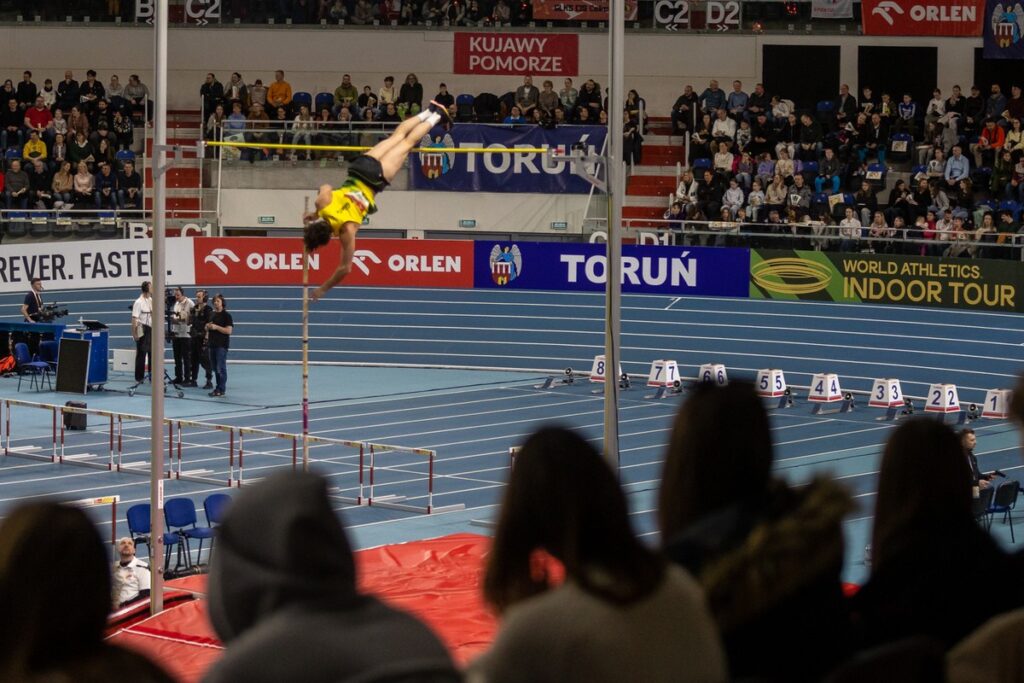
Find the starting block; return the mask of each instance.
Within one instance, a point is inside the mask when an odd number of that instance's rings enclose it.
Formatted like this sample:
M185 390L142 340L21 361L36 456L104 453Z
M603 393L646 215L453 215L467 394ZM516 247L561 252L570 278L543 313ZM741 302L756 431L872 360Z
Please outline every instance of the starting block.
M1010 390L995 389L987 391L981 417L985 418L1000 419L1006 419L1009 415L1009 407L1012 395Z
M726 385L728 381L727 371L724 365L720 364L704 364L700 366L698 374L699 381L705 383L710 383L722 386Z
M570 366L564 370L564 377L548 376L542 384L534 385L534 389L549 389L556 385L570 385L574 383L575 379L575 374L572 368Z
M932 384L929 388L924 409L926 413L938 413L943 415L951 413L957 413L961 412L961 408L958 397L957 387L952 384Z
M813 376L807 400L815 404L812 410L812 414L821 414L852 411L853 407L853 398L851 394L842 392L838 376L831 373L818 373ZM837 408L826 410L825 406L842 402L842 405Z
M605 354L594 356L591 372L589 378L590 382L603 384L606 380L606 373L607 369L606 365ZM617 366L617 372L616 376L619 380L619 386L625 388L629 388L629 379L627 375L622 372L621 365Z
M682 392L682 382L679 374L677 361L672 360L656 360L652 362L646 386L657 389L656 393L644 396L648 399L660 399L671 394L678 394Z
M873 384L868 404L871 407L886 408L886 415L876 419L885 420L895 420L902 414L910 414L905 410L906 400L902 391L899 379L876 379Z
M760 369L757 374L756 383L756 390L759 397L766 398L779 398L778 408L792 407L793 403L791 393L787 386L783 371L778 369Z

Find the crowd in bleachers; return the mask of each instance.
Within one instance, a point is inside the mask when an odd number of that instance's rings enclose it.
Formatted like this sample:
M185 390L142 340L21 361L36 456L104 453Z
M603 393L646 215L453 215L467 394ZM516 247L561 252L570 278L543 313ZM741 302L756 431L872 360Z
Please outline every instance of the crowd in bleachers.
M759 83L749 95L736 80L728 93L713 80L701 94L688 85L675 102L671 115L672 134L690 142L688 165L665 217L683 230L687 221L709 221L724 234L711 240L718 243L735 242L744 231L793 235L798 247L944 256L1015 258L1017 253L997 246L1013 242L1018 233L1024 180L1024 133L1021 129L1024 104L1020 86L1014 85L1009 99L995 83L986 98L976 85L965 98L957 85L948 99L937 88L927 106L920 106L908 95L877 94L865 86L859 99L843 84L836 99L819 102L814 110L797 111L792 101L768 92ZM898 164L905 166L910 182L899 180L885 193L887 174ZM758 247L765 238L752 237L742 242ZM756 230L747 224L762 223Z
M47 77L40 88L29 71L25 71L16 87L9 78L0 90L0 146L3 150L5 171L0 182L5 208L13 210L92 209L142 209L142 179L135 167L136 126L145 126L152 107L147 87L133 74L124 85L114 73L105 86L91 69L80 84L69 69L58 83Z
M657 507L660 543L642 543L631 529L626 498L613 470L585 439L562 427L544 427L529 437L515 458L480 583L484 599L500 618L500 630L489 650L460 673L436 636L415 618L358 591L355 559L321 477L295 472L271 477L237 494L218 528L207 593L210 619L226 650L205 681L385 681L411 683L588 681L705 682L734 680L771 682L900 680L904 683L1018 682L1024 622L1024 585L1019 578L1024 555L1005 552L985 528L995 500L1011 506L1021 491L1017 480L978 469L973 429L957 433L937 419L909 418L892 431L881 456L866 583L852 587L840 582L845 553L842 522L854 509L852 494L837 480L818 478L804 484L787 483L773 475L774 449L767 409L749 382L697 385L675 417L665 456ZM149 584L130 539L121 539L112 571L97 531L78 508L34 502L13 511L0 528L0 600L5 608L0 677L10 681L103 681L130 671L132 680L169 681L156 665L102 641L104 617L112 607L143 596ZM1009 408L1019 427L1024 425L1024 375ZM977 492L996 488L995 498Z

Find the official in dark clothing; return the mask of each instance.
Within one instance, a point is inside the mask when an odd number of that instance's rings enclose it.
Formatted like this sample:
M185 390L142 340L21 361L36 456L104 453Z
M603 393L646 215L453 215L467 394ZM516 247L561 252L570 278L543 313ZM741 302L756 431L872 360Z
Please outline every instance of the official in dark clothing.
M215 397L224 396L226 388L227 374L226 362L231 336L233 332L233 319L226 309L226 304L222 295L218 294L213 297L213 312L209 321L206 325L210 360L216 380L216 385L214 389L209 395Z
M413 617L357 591L355 562L346 535L330 504L324 479L310 473L286 473L273 476L237 495L219 532L209 578L209 618L227 651L205 676L205 683L244 681L254 683L299 680L309 683L334 683L342 681L413 680L423 683L453 683L460 680L443 645L429 629Z
M204 389L213 389L212 378L212 373L206 337L206 325L210 320L213 311L207 300L207 290L198 289L196 293L196 298L190 322L190 333L191 339L189 380L185 386L198 387L199 368L202 367L205 373L205 382Z
M36 277L31 279L31 289L26 295L23 303L21 307L21 312L25 322L37 322L39 313L42 307L42 302L41 293L43 290L43 285L40 278Z
M973 451L977 443L977 438L973 429L967 428L960 431L961 444L964 450L970 470L970 479L972 487L987 488L991 486L991 481L994 477L994 473L984 473L980 471L977 458Z

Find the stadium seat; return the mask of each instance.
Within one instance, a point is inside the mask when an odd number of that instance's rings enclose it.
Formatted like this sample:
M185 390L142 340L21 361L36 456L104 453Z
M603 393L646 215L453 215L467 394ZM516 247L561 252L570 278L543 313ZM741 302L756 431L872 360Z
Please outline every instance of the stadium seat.
M811 160L813 161L806 161L802 162L799 172L804 176L806 181L813 183L813 179L818 176L819 168L819 162Z
M232 499L228 494L220 493L208 495L204 500L203 505L207 521L208 527L215 527L222 523L225 514Z
M295 108L304 105L312 109L313 99L311 93L303 91L293 93L292 102Z
M913 137L907 133L893 133L890 139L890 157L895 161L904 161L909 159L914 147L913 142Z
M5 160L10 161L15 159L22 160L22 150L16 147L11 147L6 150L5 155Z
M129 150L119 150L115 156L117 160L122 164L128 161L135 162L136 158L135 153Z
M885 185L886 176L888 169L886 165L882 163L873 163L868 165L866 178L871 182L883 186Z
M467 94L461 94L456 97L456 105L457 111L456 116L458 121L472 121L475 114L473 105L475 99L473 95Z
M77 221L73 223L73 232L76 237L88 237L94 235L95 231L95 227L92 222L86 221Z
M1002 212L1010 211L1013 215L1014 221L1018 220L1021 210L1021 205L1014 201L1004 200L998 204L998 210Z
M47 363L50 367L52 372L56 372L59 346L59 342L55 340L45 340L40 342L38 357L39 361Z
M145 545L150 549L151 537L151 509L149 504L138 504L127 508L126 519L130 535L137 548L141 545ZM178 547L178 556L180 565L182 537L178 534L166 531L163 535L165 550L165 562L164 567L165 573L169 567L171 551L172 547Z
M991 516L997 514L1003 514L1003 521L1004 525L1009 523L1011 536L1011 542L1015 543L1014 530L1012 520L1012 511L1015 505L1020 486L1016 480L1009 480L999 484L995 491L993 498L992 503L988 508L988 514Z
M709 158L698 158L693 160L692 169L694 173L701 172L712 168L712 160Z
M18 385L19 393L23 376L30 376L30 388L35 387L37 391L42 389L42 380L45 380L49 388L52 389L52 384L50 378L50 366L45 362L32 359L27 344L23 342L14 344L13 351L19 380Z
M164 512L168 530L176 531L184 540L186 553L191 564L191 556L190 539L199 539L199 546L196 559L196 565L200 564L203 541L207 539L213 539L214 533L213 529L209 527L198 527L196 509L192 498L182 497L168 499L165 503Z
M334 105L334 95L330 92L321 92L316 95L315 100L315 111L318 112L325 108L332 109Z
M919 175L927 173L927 165L914 165L911 170L911 178L915 178Z

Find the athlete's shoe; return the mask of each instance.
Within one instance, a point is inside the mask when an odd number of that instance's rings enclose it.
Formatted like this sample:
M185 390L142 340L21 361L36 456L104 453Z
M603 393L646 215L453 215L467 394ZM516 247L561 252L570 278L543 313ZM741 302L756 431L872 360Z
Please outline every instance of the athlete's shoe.
M434 100L430 100L429 106L429 110L440 115L449 122L454 122L447 108L442 104Z

